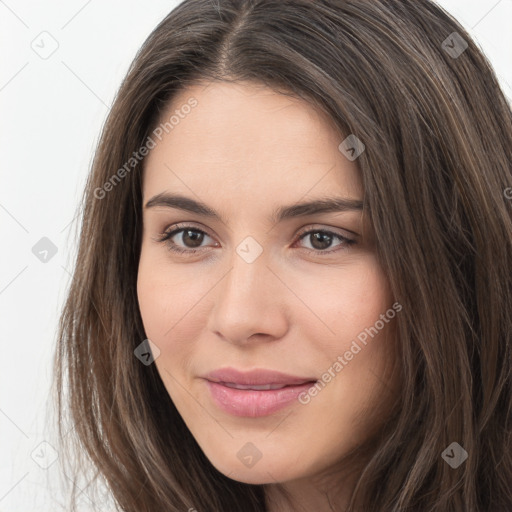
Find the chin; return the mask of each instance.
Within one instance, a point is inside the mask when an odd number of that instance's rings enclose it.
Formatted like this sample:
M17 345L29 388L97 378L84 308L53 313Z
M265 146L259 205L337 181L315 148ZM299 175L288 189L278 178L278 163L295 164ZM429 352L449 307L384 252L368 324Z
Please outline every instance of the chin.
M266 462L264 456L251 467L244 467L243 463L239 462L238 459L223 461L222 462L210 460L212 464L217 470L230 479L244 483L256 485L277 483L295 479L301 476L292 471L293 466L292 462L281 459L277 460L269 460L268 456Z

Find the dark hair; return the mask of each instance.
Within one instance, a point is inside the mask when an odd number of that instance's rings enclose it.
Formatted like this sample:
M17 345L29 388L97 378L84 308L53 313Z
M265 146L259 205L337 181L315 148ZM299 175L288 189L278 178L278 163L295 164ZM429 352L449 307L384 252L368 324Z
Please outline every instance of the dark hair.
M371 218L380 259L394 296L404 308L396 320L402 383L393 414L378 436L369 440L371 449L360 472L349 509L370 512L503 512L512 510L512 193L512 113L489 62L460 24L431 0L184 0L158 25L141 48L121 86L104 127L84 193L78 255L69 294L60 320L55 365L60 434L68 410L74 429L66 438L84 459L77 464L92 463L123 511L200 511L266 511L265 486L236 482L215 469L197 444L171 400L154 365L142 365L133 352L145 337L135 289L141 243L141 178L144 160L133 156L145 144L174 94L190 85L214 80L256 82L305 100L327 113L344 135L355 134L366 146L357 160L364 188L364 209ZM442 460L442 452L455 440L468 452L468 459L455 470Z

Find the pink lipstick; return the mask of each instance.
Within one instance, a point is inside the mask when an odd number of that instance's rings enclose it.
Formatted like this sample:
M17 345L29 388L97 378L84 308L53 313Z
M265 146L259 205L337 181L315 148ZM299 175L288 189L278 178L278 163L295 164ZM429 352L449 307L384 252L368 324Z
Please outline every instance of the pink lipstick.
M294 376L272 370L258 369L244 372L231 368L223 368L209 373L204 377L213 400L218 407L224 411L235 416L256 417L269 415L285 407L296 400L299 394L307 390L318 381L313 377L304 377Z

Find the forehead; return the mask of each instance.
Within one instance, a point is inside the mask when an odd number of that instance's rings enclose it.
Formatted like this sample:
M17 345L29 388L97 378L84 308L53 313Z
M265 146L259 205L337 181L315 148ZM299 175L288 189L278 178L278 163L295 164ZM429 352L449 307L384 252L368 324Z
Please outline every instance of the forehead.
M337 148L344 137L327 115L304 100L282 94L262 85L249 82L234 83L222 82L210 82L191 86L179 92L172 100L160 118L160 139L154 138L156 144L146 159L144 171L144 197L173 189L210 197L214 191L227 199L235 194L250 196L280 193L284 200L294 201L305 194L319 195L336 192L349 197L360 197L362 193L359 171L355 163L348 160Z

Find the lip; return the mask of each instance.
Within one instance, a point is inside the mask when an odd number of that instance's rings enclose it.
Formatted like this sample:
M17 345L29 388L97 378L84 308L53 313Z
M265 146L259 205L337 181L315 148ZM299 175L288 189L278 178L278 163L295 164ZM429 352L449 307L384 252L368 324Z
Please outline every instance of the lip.
M297 401L297 397L303 392L305 392L317 382L316 378L294 376L275 371L258 369L247 372L242 372L232 368L223 368L210 373L204 377L211 396L214 402L221 410L235 416L253 417L267 416ZM278 389L255 390L247 389L236 389L225 384L249 386L280 385L285 387Z
M244 372L231 367L227 367L212 371L205 376L206 379L213 382L224 382L245 385L264 385L268 384L285 385L296 385L311 381L316 381L316 377L307 376L303 377L286 374L278 371L262 369L255 369Z

